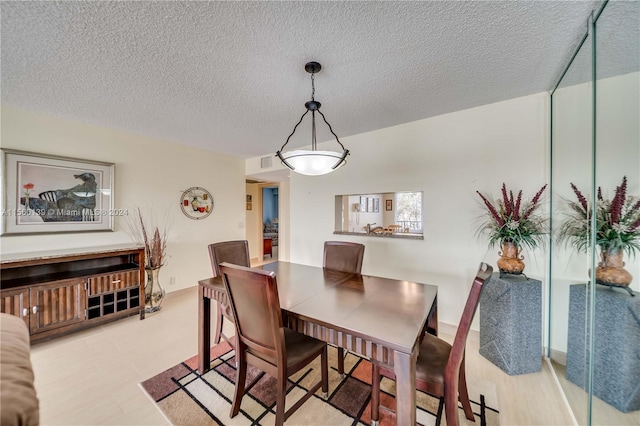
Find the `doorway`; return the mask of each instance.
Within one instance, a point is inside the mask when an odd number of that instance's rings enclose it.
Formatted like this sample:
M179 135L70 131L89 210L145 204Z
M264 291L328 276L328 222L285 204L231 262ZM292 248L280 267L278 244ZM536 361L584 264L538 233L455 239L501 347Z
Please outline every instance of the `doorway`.
M266 262L278 259L279 243L279 188L277 184L265 184L262 188L262 229L263 251L263 262Z

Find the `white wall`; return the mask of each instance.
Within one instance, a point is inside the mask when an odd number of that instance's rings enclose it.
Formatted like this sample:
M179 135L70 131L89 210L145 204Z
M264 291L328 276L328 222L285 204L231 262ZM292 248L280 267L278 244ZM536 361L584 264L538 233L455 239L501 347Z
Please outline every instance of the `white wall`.
M351 153L347 165L331 174L319 177L309 177L292 173L290 180L290 261L299 263L320 266L322 262L323 241L328 240L358 241L366 244L363 273L439 285L439 320L457 325L474 275L481 260L496 265L497 249L488 250L486 241L477 239L478 217L484 213L475 190L498 195L503 181L512 189L522 189L530 198L547 180L547 93L525 97L457 112L341 139ZM424 191L424 240L410 240L334 235L334 196L341 194L370 194L397 191ZM544 279L547 255L539 250L525 257L527 275ZM259 171L259 158L247 160L247 174ZM335 149L333 144L322 144L323 148Z
M115 163L115 207L126 209L131 212L138 206L147 211L156 211L159 218L169 214L170 228L168 246L168 260L160 275L160 280L168 292L196 285L198 280L212 275L206 246L212 242L245 238L245 160L237 158L115 130L18 110L3 106L1 112L1 127L2 147L27 151ZM132 242L127 231L127 218L117 217L116 232L54 234L50 235L2 236L0 242L2 253L19 253L61 248L81 248ZM210 216L202 220L191 220L181 213L179 202L182 191L194 186L206 188L213 195L214 209ZM169 285L171 276L175 278L175 284Z

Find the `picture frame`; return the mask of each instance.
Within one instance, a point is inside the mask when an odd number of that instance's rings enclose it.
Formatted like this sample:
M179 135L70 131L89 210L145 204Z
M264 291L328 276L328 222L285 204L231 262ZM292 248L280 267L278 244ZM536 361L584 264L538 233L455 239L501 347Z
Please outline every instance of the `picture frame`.
M114 231L114 217L128 215L127 210L114 208L115 193L114 189L115 167L113 163L36 153L2 148L0 152L3 169L1 192L2 208L1 235L110 231Z
M385 210L388 211L392 211L393 209L393 200L389 199L385 201L387 202L386 203Z
M378 213L380 210L380 199L376 197L376 198L373 199L373 211L374 213Z
M248 203L252 202L252 195L246 195L246 202Z
M246 205L246 210L252 210L252 204L251 202L247 202Z
M367 212L367 197L363 196L361 196L360 199L360 212Z

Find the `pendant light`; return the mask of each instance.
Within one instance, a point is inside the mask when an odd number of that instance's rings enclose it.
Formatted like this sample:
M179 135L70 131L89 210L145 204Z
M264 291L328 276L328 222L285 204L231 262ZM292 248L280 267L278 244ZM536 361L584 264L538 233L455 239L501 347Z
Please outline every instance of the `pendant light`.
M296 173L313 176L326 174L331 172L346 164L346 158L350 152L343 146L327 121L323 113L320 111L321 103L314 100L315 90L315 83L314 85L315 74L321 70L321 65L317 62L310 62L305 65L305 70L311 74L312 92L311 100L305 103L306 110L296 125L284 144L276 154L283 164ZM311 150L297 150L282 152L292 136L305 117L311 110L312 127ZM316 129L316 112L320 115L342 149L342 152L317 150Z

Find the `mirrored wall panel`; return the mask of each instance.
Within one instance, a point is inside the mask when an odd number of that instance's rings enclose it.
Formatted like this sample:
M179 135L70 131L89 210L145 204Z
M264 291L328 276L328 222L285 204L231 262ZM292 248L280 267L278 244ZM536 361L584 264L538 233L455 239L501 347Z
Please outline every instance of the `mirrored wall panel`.
M584 41L552 96L551 174L552 190L552 244L551 259L548 352L553 367L578 423L582 425L637 425L640 418L640 268L640 202L640 50L640 2L607 2L595 16Z
M596 215L607 219L598 221L596 239L596 285L594 299L594 313L589 320L593 322L593 396L591 402L591 417L593 425L640 425L640 231L637 227L640 214L640 140L640 1L610 1L597 19L595 27L595 157Z
M587 208L592 204L593 156L592 62L591 35L589 33L552 96L551 191L552 195L551 212L552 239L551 254L549 356L563 390L575 411L586 413L588 394L574 383L585 384L588 377L588 361L584 344L586 340L586 311L569 313L571 305L589 306L588 291L575 293L575 289L584 289L589 279L591 252L588 242L590 229L588 221L581 223L584 240L561 237L570 224L568 220L574 207ZM583 349L568 351L574 342L581 342ZM567 363L576 368L574 373L572 368L567 380Z

